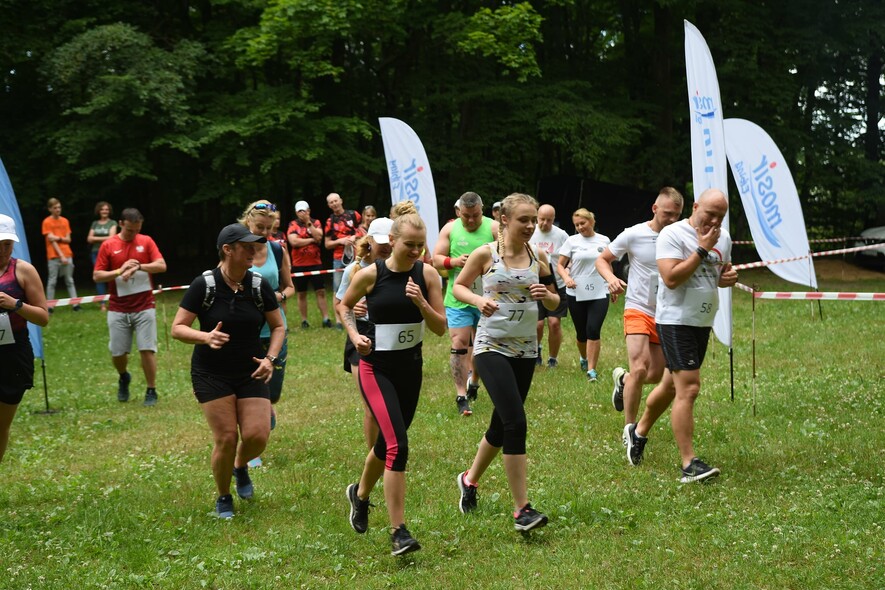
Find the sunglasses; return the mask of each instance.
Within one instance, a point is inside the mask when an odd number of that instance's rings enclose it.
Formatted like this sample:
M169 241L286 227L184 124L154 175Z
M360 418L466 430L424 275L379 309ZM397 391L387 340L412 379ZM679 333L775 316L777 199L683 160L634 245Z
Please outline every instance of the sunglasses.
M253 210L267 210L271 212L277 212L277 206L271 203L259 203L253 206Z

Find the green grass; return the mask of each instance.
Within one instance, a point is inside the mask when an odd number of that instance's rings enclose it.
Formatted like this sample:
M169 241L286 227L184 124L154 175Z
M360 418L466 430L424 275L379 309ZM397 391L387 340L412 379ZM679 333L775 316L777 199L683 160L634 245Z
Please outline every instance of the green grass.
M707 357L697 415L696 448L724 471L719 481L708 485L678 485L678 456L666 415L655 428L641 467L628 467L620 440L623 418L610 407L610 369L625 362L620 303L612 307L604 328L599 384L589 385L579 374L570 323L558 371L538 370L528 401L530 500L552 518L549 526L525 538L512 531L510 500L500 460L481 482L479 510L467 517L458 513L455 475L469 465L491 411L483 388L472 419L457 417L447 368L448 338L427 337L422 400L411 433L406 519L424 549L403 559L390 558L384 501L378 489L367 535L356 535L348 526L344 488L358 477L364 455L360 402L350 377L341 370L342 334L331 330L292 330L287 377L277 425L260 469L254 470L256 500L237 503L233 521L213 519L214 488L209 468L210 434L189 388L190 347L164 338L162 319L158 407L141 407L144 382L135 358L132 403L118 404L103 315L93 304L79 314L60 308L45 331L50 404L58 413L43 416L42 380L28 393L13 424L10 447L0 469L0 588L310 588L332 586L371 588L885 588L885 487L885 434L882 429L885 376L885 305L877 302L823 302L823 322L814 303L795 301L757 301L757 388L755 417L752 404L750 296L734 293L735 402L729 400L728 350L717 344ZM885 278L850 283L822 281L821 290L885 291ZM741 273L742 282L780 290L794 290L766 271ZM171 321L180 293L164 296L160 315Z

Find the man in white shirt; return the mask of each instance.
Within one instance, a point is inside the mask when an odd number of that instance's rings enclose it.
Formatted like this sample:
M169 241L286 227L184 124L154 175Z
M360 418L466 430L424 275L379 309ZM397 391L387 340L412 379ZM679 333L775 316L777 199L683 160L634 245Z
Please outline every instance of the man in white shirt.
M640 458L651 427L672 403L671 418L672 429L681 458L682 483L701 481L719 475L720 469L709 466L694 454L693 442L694 422L693 407L700 389L700 372L718 303L718 287L732 287L737 281L737 273L731 266L731 238L721 225L728 208L727 196L719 189L707 189L699 198L689 219L669 225L660 232L656 247L659 281L655 316L658 333L667 367L674 381L675 392L656 388L648 397L645 410L638 423L627 427L628 454L637 447Z
M624 317L624 331L629 363L629 372L618 366L613 371L614 388L611 401L617 411L623 411L625 419L624 440L626 446L627 426L635 423L644 385L661 382L660 387L673 388L672 379L664 375L665 363L655 325L656 296L658 288L658 272L656 256L656 242L662 229L679 220L684 204L683 196L673 187L663 187L652 206L653 218L649 221L640 223L626 229L612 241L596 260L596 268L607 283L610 293L615 296L626 291ZM625 255L629 255L629 270L627 283L616 277L611 263ZM628 460L635 465L641 460L641 454L635 464L628 453Z
M556 289L560 296L560 303L556 310L550 311L538 304L539 312L537 326L538 347L539 351L535 366L542 366L541 343L543 338L545 322L549 329L549 357L547 363L547 368L555 368L558 363L557 357L562 341L561 319L567 315L567 301L564 282L556 268L560 249L568 238L568 234L560 228L554 225L555 215L555 208L546 204L540 206L538 210L538 222L530 243L547 253L556 283Z

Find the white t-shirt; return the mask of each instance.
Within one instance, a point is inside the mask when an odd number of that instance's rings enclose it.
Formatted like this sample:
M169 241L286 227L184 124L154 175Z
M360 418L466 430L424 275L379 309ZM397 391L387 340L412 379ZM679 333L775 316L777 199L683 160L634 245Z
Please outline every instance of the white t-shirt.
M656 259L656 244L659 234L652 229L647 222L643 222L626 229L611 242L608 247L615 258L620 259L626 252L630 258L630 263L625 300L625 309L636 309L654 318L658 285L658 271Z
M680 325L702 327L712 327L718 304L718 283L722 268L722 263L731 261L731 238L727 231L723 229L715 247L709 250L708 256L695 271L690 278L675 289L668 289L660 278L657 298L656 323L664 325ZM657 241L656 259L675 259L684 260L697 254L698 243L696 230L690 224L686 219L663 228Z
M542 232L538 226L537 226L529 243L537 246L539 250L546 252L551 268L551 270L556 280L557 291L564 288L564 281L559 275L557 268L557 264L560 249L568 238L568 234L560 228L554 225L549 232Z
M608 291L605 280L598 274L595 265L596 259L610 242L607 236L597 233L591 237L587 237L577 234L568 237L559 252L560 256L567 256L570 260L568 265L570 277L578 284L575 289L566 289L567 295L575 296L578 301L596 300L608 297Z

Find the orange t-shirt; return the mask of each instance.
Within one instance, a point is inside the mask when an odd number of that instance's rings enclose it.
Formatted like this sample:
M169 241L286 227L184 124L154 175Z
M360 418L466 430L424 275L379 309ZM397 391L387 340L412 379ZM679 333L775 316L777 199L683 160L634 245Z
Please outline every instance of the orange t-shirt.
M63 217L54 218L51 215L43 220L42 225L42 233L45 237L50 233L60 238L67 237L71 232L70 226L68 220ZM45 240L47 251L47 259L53 259L58 258L58 254L50 241L46 237ZM68 258L72 258L72 251L68 243L56 242L63 255Z

